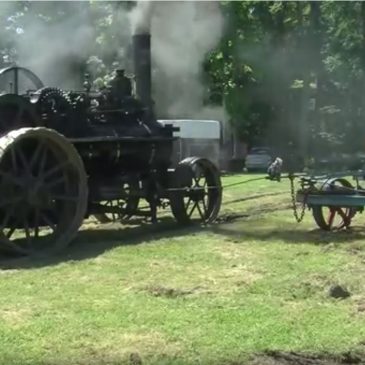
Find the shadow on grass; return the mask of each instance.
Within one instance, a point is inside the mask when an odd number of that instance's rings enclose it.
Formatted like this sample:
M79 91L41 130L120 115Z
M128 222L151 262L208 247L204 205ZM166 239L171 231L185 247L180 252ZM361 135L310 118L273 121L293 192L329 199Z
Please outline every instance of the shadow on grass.
M292 244L305 244L324 245L332 243L349 243L356 241L365 240L365 230L361 227L353 227L346 230L328 232L320 229L311 229L305 226L301 227L297 225L291 224L279 227L261 225L256 222L253 224L240 224L228 223L219 225L215 225L210 229L215 233L220 234L240 242L244 240L265 241L281 241Z
M230 359L222 357L222 359L209 359L199 358L199 364L204 365L356 365L365 365L365 355L363 351L353 350L337 354L333 354L328 352L294 352L296 351L287 352L275 350L265 350L258 353L242 353L234 359ZM94 351L89 358L78 359L80 358L52 361L37 361L32 363L35 365L64 365L72 363L78 364L99 365L105 364L114 365L141 365L145 364L154 365L190 365L197 364L196 359L189 359L181 357L164 354L157 354L145 356L137 352L132 352L124 354L120 356L111 356L108 354L100 354ZM12 359L11 363L15 365L22 364L22 360Z
M204 230L209 230L209 228L199 225L192 225L183 227L179 225L171 218L162 218L157 224L139 223L139 226L126 226L108 225L98 225L90 228L86 227L79 231L77 236L70 246L66 248L61 252L57 254L46 256L18 257L6 256L0 257L0 269L28 269L54 265L62 262L73 261L79 261L96 257L118 246L145 244L155 240L172 236L174 237L183 236Z
M60 253L55 255L39 257L0 257L0 269L29 269L55 265L62 262L83 260L96 257L116 247L130 245L146 244L162 238L187 236L193 233L202 232L210 232L224 236L225 238L238 244L245 242L259 241L264 242L282 242L290 244L311 244L315 245L340 244L350 243L354 241L365 241L365 230L360 226L337 232L326 232L318 229L312 230L304 226L300 227L296 224L276 224L267 220L263 217L253 220L251 214L238 214L233 221L223 221L207 227L199 225L181 227L170 217L160 219L159 223L155 224L141 223L137 226L97 225L90 227L84 226L72 244Z

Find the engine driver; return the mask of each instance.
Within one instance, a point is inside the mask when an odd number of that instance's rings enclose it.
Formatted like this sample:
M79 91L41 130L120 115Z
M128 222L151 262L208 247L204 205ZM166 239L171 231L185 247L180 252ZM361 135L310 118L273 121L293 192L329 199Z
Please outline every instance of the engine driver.
M125 70L123 69L116 69L114 78L110 81L109 85L110 91L112 95L114 100L122 100L128 98L132 96L132 86L131 79L126 76L125 74Z

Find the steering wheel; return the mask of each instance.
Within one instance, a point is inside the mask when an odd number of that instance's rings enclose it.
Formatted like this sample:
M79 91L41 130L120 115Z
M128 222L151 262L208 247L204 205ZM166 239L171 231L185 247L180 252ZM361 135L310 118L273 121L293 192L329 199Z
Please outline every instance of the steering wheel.
M33 72L26 68L17 66L9 66L11 67L4 68L0 70L0 94L15 94L19 95L26 94L30 90L38 90L44 87L42 81Z

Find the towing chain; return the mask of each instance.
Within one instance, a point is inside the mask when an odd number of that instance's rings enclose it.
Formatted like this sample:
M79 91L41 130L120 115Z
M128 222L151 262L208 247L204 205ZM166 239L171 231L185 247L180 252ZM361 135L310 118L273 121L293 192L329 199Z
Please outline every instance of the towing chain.
M304 219L306 208L307 193L305 193L302 205L300 211L296 201L296 193L294 185L294 181L295 177L294 176L290 174L288 177L290 182L290 188L291 198L292 202L293 214L297 222L300 223ZM303 181L302 183L302 188L303 186Z

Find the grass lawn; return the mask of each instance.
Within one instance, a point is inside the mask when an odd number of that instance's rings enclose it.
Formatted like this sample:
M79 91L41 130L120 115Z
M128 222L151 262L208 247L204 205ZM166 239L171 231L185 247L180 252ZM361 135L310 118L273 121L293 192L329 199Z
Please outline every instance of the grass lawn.
M0 263L0 364L188 364L245 364L253 354L271 350L337 354L349 351L365 352L365 219L360 215L355 219L352 230L334 233L318 232L309 211L301 225L295 222L290 207L289 183L285 181L278 183L263 180L225 190L222 208L223 223L203 228L178 228L169 218L156 225L122 227L114 224L97 225L93 222L87 223L72 246L63 255L47 260L18 259L14 261L4 260ZM327 294L333 284L344 285L352 294L348 299L336 300ZM225 176L224 184L251 178L257 175Z

